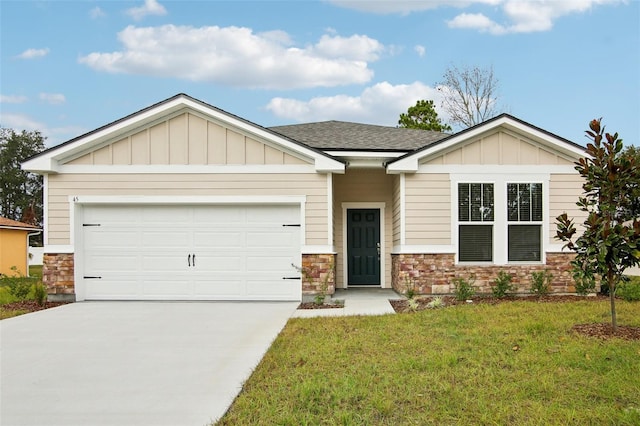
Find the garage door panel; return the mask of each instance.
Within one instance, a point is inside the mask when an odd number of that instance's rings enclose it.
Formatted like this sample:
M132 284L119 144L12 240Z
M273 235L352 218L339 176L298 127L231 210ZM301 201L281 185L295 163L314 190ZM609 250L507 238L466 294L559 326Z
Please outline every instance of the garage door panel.
M300 285L300 281L290 280L264 280L256 279L247 281L247 293L250 297L259 298L263 298L267 297L274 298L281 298L286 299L294 296L291 285L292 281Z
M295 277L300 275L290 264L300 264L301 227L282 227L283 223L296 225L299 221L299 206L231 206L93 206L85 207L83 221L91 219L101 226L83 227L83 275L102 276L103 280L84 279L86 299L165 300L299 300L301 296L301 280L283 280L283 277Z
M207 296L217 299L228 298L236 299L241 297L246 293L244 280L228 278L210 279L203 278L194 282L194 296Z
M188 234L183 231L174 231L153 230L151 231L141 231L141 243L144 248L152 249L161 247L184 248L186 253L190 247L190 239Z
M194 232L193 247L197 250L199 249L214 248L223 246L229 248L242 248L244 244L244 234L241 232L220 231L214 232L197 231Z
M103 229L97 229L97 227L88 227L89 229L85 228L84 237L85 246L89 246L96 249L105 248L111 248L134 247L138 245L138 234L134 231L126 231Z
M142 268L143 271L170 272L185 272L189 267L189 262L188 255L184 253L184 256L179 256L171 254L159 254L144 254L141 256Z
M291 264L293 260L290 255L285 255L281 256L252 256L247 257L247 266L246 268L247 272L274 271L278 271L284 274L290 274L295 270Z
M223 273L228 272L237 273L241 273L244 267L244 257L239 255L237 256L230 256L225 253L220 253L220 255L206 255L198 254L196 257L196 268L198 272L212 272Z
M150 299L156 296L160 297L165 296L171 296L174 298L189 299L192 294L192 284L190 280L168 279L163 280L157 279L152 280L142 280L142 290L144 294L149 295Z
M100 252L94 252L88 255L85 255L85 275L96 275L94 274L113 270L116 265L119 271L137 271L139 268L139 260L135 254L127 254L102 251Z
M112 300L123 299L135 299L140 292L140 283L134 280L119 279L113 280L103 278L101 279L95 279L91 280L91 286L87 286L87 298L92 299Z

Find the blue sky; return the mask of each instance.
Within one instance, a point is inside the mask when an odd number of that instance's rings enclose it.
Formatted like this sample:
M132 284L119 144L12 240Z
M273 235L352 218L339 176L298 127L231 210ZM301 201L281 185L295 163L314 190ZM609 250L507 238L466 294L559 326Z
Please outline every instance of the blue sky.
M433 99L440 105L437 85L448 65L492 67L500 82L499 103L504 111L565 138L585 145L584 131L590 119L601 117L609 131L617 131L627 144L640 145L640 2L633 0L557 0L305 1L0 1L1 72L0 77L0 126L42 131L50 147L179 93L185 93L263 126L271 126L333 119L396 126L399 114L420 99Z

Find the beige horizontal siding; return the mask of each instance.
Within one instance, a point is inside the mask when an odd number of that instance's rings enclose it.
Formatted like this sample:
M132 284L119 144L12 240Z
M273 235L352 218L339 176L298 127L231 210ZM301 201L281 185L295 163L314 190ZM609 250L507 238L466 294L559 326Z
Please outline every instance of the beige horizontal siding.
M401 243L401 199L401 180L400 175L395 175L393 178L393 208L392 212L393 230L392 228L393 236L393 246L399 246Z
M394 176L386 174L384 170L364 169L348 169L344 175L334 175L333 181L334 185L334 228L335 232L334 239L338 254L336 264L336 281L338 289L344 287L344 275L345 269L344 260L346 255L343 251L344 244L343 219L342 203L358 202L385 203L385 216L380 218L384 223L384 236L385 252L383 257L385 266L385 282L387 287L391 287L391 252L393 244L393 182Z
M573 164L572 161L550 151L534 141L510 131L502 130L484 134L462 146L458 146L449 151L435 157L427 159L422 164L442 164L451 165L458 164L503 165L542 165Z
M550 222L549 231L549 240L550 244L561 244L561 242L555 238L557 228L555 224L557 216L566 212L570 218L573 218L579 232L583 228L582 224L587 216L584 212L580 211L576 203L578 199L583 193L582 185L584 181L581 176L576 173L574 174L553 174L550 176L549 201L549 218Z
M248 136L192 113L184 113L156 124L137 130L131 134L67 162L74 165L165 165L169 164L210 165L262 165L309 164L312 160L299 158Z
M407 245L451 245L451 189L450 178L448 174L408 174L405 178L405 214L406 232L405 241Z
M327 241L327 193L326 176L318 174L252 174L248 175L236 174L109 174L102 175L85 174L49 175L47 231L50 245L61 245L70 244L69 221L69 196L91 195L96 196L276 196L307 196L305 208L306 245L325 245Z

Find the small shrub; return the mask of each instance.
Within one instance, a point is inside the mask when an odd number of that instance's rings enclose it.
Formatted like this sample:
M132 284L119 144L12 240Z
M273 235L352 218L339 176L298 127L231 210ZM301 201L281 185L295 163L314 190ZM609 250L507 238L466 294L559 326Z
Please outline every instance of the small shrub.
M640 277L627 277L625 276L621 282L617 285L616 290L616 295L624 300L629 301L640 301Z
M553 275L547 270L543 270L545 271L532 272L531 277L531 286L530 290L532 294L539 296L544 296L549 294L551 290L551 283L553 279Z
M512 284L512 276L504 271L500 271L497 277L494 281L494 285L492 288L492 292L495 297L499 298L503 298L509 295L514 290L514 286Z
M5 275L0 278L0 284L7 287L9 293L18 300L23 300L27 298L30 292L33 282L34 284L35 279L23 276L14 265L11 269L13 273L12 275Z
M409 298L411 299L408 299L408 309L411 311L417 311L419 307L419 303L417 299L413 298Z
M453 279L454 293L456 300L463 301L471 298L475 293L473 286L475 280L475 276L471 276L468 280L464 278L460 277Z
M414 298L416 294L415 282L409 277L405 277L405 283L406 291L405 296L410 300Z
M47 300L47 290L43 283L37 283L33 285L33 293L34 299L37 303L38 305L43 306L44 306Z
M438 296L436 297L435 297L427 304L427 308L432 309L441 308L445 306L445 303L442 297Z
M585 271L579 268L574 268L572 276L574 280L575 284L576 293L582 295L586 295L595 291L596 287L596 282L595 277L591 274L585 273Z

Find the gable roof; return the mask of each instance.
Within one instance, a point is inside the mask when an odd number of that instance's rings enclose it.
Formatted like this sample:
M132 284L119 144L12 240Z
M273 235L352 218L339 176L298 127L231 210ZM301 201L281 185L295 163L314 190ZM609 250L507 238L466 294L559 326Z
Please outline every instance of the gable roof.
M8 229L25 230L29 231L30 230L36 231L37 230L42 230L36 226L21 222L10 219L4 217L0 217L0 229Z
M283 135L301 142L316 149L329 150L362 151L397 151L404 152L416 150L434 143L451 135L440 132L356 123L339 121L325 121L321 122L270 127L269 129Z
M524 135L542 145L550 148L554 151L576 160L587 155L584 147L508 114L504 113L493 118L442 139L395 159L387 164L387 171L391 173L412 172L417 171L420 160L442 152L458 144L465 143L482 134L499 128L503 128Z
M184 94L178 94L172 97L148 107L42 152L25 160L22 165L23 170L44 173L54 173L58 171L59 161L66 159L124 135L136 129L154 122L161 118L180 111L194 111L227 124L259 139L266 140L277 146L304 156L313 160L317 171L322 172L344 172L345 164L320 150L251 122L213 106Z

